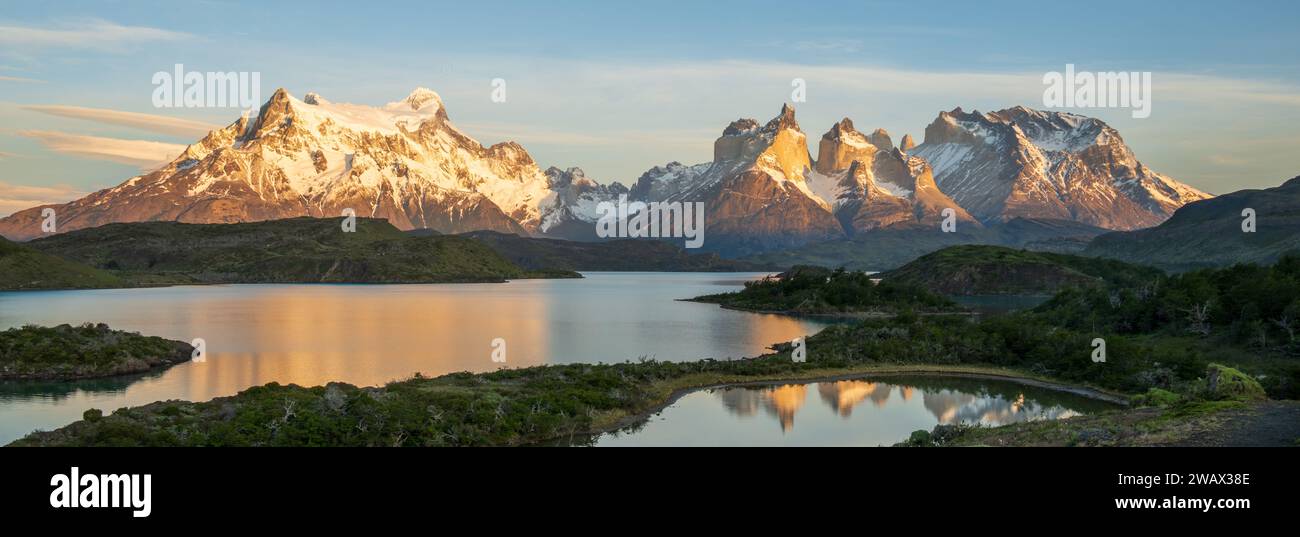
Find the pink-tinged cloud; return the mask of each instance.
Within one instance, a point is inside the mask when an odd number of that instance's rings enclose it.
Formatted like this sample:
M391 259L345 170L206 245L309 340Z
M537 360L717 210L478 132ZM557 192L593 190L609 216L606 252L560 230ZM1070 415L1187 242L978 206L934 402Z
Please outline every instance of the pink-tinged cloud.
M18 185L0 181L0 216L5 216L21 210L42 205L63 203L83 197L87 194L67 185L44 186Z
M138 166L144 171L155 169L169 162L184 151L185 145L143 140L131 140L71 134L57 131L41 131L30 130L18 132L20 135L32 138L41 142L52 151L94 159L98 159Z
M28 110L57 116L90 121L106 124L129 127L164 134L198 139L220 126L204 122L159 115L114 110L61 105L30 105L21 107Z

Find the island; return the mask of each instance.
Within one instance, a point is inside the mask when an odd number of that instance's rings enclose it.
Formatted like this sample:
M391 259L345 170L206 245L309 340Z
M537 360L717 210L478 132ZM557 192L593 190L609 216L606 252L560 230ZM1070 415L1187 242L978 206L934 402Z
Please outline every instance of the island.
M187 343L114 330L103 324L85 324L78 326L64 324L52 327L29 325L0 332L0 380L51 380L62 381L141 373L189 361L195 348Z
M920 285L878 280L865 272L800 265L782 273L746 283L742 291L694 297L690 301L718 304L725 308L755 312L813 316L854 317L870 317L894 315L905 312L944 313L959 313L964 310L951 300Z

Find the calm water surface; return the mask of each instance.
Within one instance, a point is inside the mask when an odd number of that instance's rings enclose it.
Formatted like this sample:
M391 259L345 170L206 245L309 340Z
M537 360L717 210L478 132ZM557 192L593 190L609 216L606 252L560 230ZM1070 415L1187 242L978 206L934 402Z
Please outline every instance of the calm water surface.
M994 426L1039 419L1058 419L1116 407L1107 403L1071 394L1006 381L936 376L887 376L857 380L717 389L690 393L636 428L596 437L595 446L866 446L889 445L905 440L915 429L931 430L936 424L975 423Z
M320 385L334 380L372 386L420 373L432 376L455 371L490 371L500 366L491 361L493 338L506 340L507 367L523 367L547 363L619 362L644 356L671 361L755 356L769 345L819 331L826 322L724 310L716 306L674 300L739 289L745 281L763 276L749 273L590 273L583 280L526 280L500 284L406 285L237 285L108 290L0 293L0 329L24 325L102 322L119 329L184 341L204 338L209 354L205 363L187 363L144 376L66 383L0 383L0 445L37 429L50 429L75 421L88 408L113 409L170 399L203 401L271 382Z

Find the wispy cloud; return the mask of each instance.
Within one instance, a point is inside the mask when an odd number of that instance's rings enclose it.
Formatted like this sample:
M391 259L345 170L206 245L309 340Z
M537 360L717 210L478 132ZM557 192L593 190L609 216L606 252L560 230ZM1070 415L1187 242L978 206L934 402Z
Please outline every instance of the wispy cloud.
M198 138L221 126L204 122L157 115L115 110L61 105L31 105L22 107L23 109L52 115L134 128L157 133Z
M766 80L787 80L793 75L820 86L866 94L936 95L953 96L954 100L975 97L1000 97L1010 100L1022 100L1027 96L1042 96L1044 71L1001 72L920 70L880 67L837 65L810 65L782 62L717 61L650 65L615 65L589 66L580 72L591 74L599 83L626 85L630 89L646 83L669 81L682 84L711 85L726 80L733 86ZM1230 101L1300 105L1300 87L1286 83L1195 74L1158 72L1153 75L1156 97L1192 102L1219 103ZM675 92L679 99L694 99L698 97L687 92ZM828 42L824 46L837 46Z
M1300 106L1300 90L1295 85L1269 81L1248 80L1189 74L1163 74L1158 72L1153 74L1154 99L1158 99L1168 95L1169 99L1200 103L1240 102Z
M19 185L0 181L0 217L28 208L48 204L61 203L83 197L87 194L67 185L43 186Z
M798 41L792 44L796 50L802 51L817 52L841 52L848 53L861 51L864 45L863 39L846 39L840 38L838 39L821 39Z
M0 45L37 47L90 48L119 46L136 43L178 40L193 37L191 34L158 28L142 26L129 26L103 20L88 20L84 21L59 23L48 27L0 25Z
M7 82L30 83L44 83L45 81L36 79L21 77L17 77L0 75L0 81Z
M43 131L27 130L17 134L38 140L52 151L89 158L98 159L138 166L143 170L151 170L171 161L186 149L183 145L144 140L133 140L80 135L54 131Z

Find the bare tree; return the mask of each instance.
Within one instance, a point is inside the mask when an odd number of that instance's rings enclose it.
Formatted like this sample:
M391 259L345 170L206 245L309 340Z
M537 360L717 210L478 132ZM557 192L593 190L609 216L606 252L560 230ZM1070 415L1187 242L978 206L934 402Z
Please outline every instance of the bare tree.
M1283 314L1281 318L1273 321L1273 323L1283 329L1288 335L1288 341L1293 343L1295 340L1295 320L1291 318L1291 316L1287 314Z
M287 422L291 417L295 417L296 415L295 406L296 408L296 401L291 400L286 397L283 406L285 414L281 421Z
M1208 301L1201 305L1193 305L1191 309L1185 310L1188 314L1188 318L1189 324L1188 331L1202 335L1209 335L1211 328L1209 321L1209 314L1210 302Z

